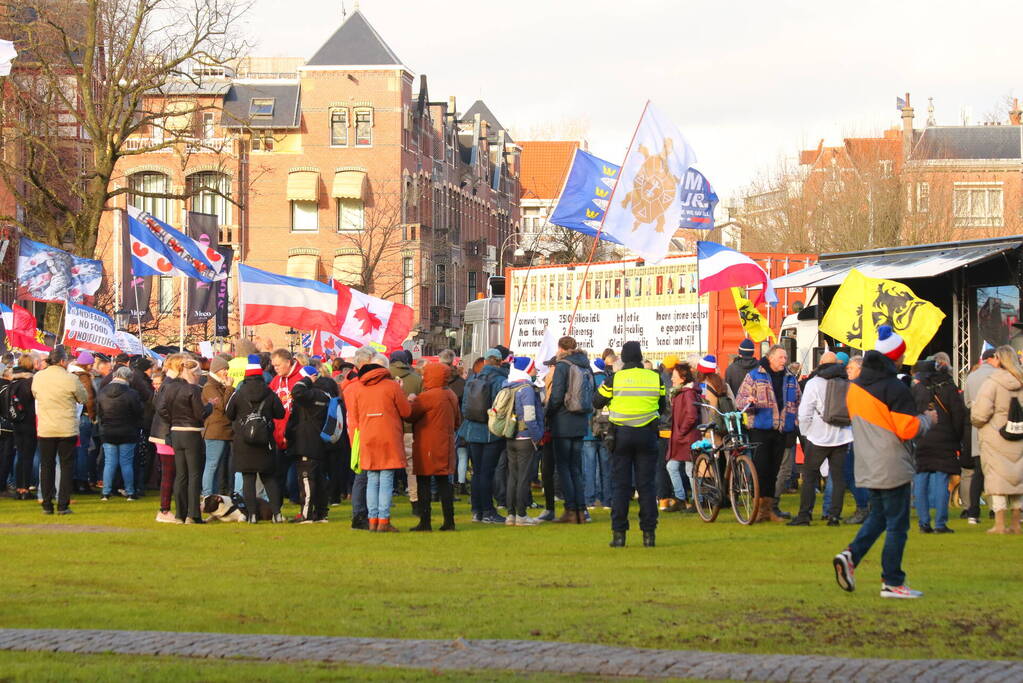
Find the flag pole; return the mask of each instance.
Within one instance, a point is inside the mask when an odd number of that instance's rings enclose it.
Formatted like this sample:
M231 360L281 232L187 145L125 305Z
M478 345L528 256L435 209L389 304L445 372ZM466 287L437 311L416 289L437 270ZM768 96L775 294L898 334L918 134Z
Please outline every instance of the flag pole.
M567 335L571 335L577 311L592 262L601 236L608 211L612 206L617 188L620 183L622 172L625 168L625 164L630 154L637 135L651 100L647 100L640 118L635 128L617 178L608 201L608 209L604 211L601 222L594 239L584 271L578 294L569 323ZM623 321L623 338L624 336L624 319Z

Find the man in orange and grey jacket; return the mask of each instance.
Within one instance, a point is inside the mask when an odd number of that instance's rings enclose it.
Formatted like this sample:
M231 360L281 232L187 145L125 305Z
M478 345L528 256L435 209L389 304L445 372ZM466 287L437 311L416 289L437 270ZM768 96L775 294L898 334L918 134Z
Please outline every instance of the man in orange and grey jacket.
M869 516L849 546L833 558L833 564L839 586L848 592L855 589L854 570L881 534L887 532L882 554L882 585L880 596L886 598L919 598L923 594L908 587L901 564L909 527L911 484L915 472L914 457L908 442L924 434L938 419L933 408L917 415L916 405L910 390L896 375L905 355L906 343L889 325L878 327L878 339L873 350L864 355L861 374L848 387L847 402L856 452L855 484L869 491Z

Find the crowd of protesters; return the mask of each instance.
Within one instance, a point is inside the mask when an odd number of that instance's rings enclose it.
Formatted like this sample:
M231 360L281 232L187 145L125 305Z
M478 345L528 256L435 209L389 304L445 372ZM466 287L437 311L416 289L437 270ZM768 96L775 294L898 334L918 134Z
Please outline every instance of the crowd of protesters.
M149 489L159 489L158 523L201 524L237 511L247 523L286 521L281 510L285 496L300 506L291 523L326 523L331 508L350 500L352 529L398 532L391 520L395 495L407 495L420 532L433 530L432 502L440 502L441 532L456 529L454 503L467 495L472 522L518 526L588 523L593 509L611 509L611 547L625 547L631 501L636 499L643 546L653 547L659 514L695 512L692 444L709 435L717 444L723 428L719 412L744 412L759 486L753 521L811 526L818 492L825 498L818 518L829 526L860 525L855 539L832 561L841 587L855 589L854 569L883 532L882 597L919 597L906 583L902 560L914 500L920 533L949 534L949 493L957 484L968 524L979 524L981 499L986 495L996 534L1019 533L1023 480L1023 371L1012 347L985 350L960 392L945 353L937 353L902 374L905 343L890 327L880 327L876 348L858 356L827 351L804 377L783 346L772 346L757 360L755 344L745 339L722 377L715 357L666 358L655 368L635 341L592 357L569 336L559 340L557 353L540 367L499 345L465 368L450 350L418 367L407 350L384 355L370 347L359 348L350 360L310 357L283 349L260 353L250 341L239 340L231 353L204 359L186 352L170 355L158 366L151 358L70 353L58 345L48 356L6 354L0 363L0 481L15 500L37 500L45 514L70 514L73 494L137 501ZM799 487L796 515L781 510L780 495ZM851 516L842 518L846 490L856 504Z

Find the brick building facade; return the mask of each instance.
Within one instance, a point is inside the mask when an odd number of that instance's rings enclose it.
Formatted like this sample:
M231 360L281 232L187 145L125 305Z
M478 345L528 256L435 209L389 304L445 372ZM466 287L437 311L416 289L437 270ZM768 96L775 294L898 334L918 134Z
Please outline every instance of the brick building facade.
M206 73L199 80L159 94L168 115L166 128L187 130L188 140L172 148L122 159L119 184L151 193L192 194L187 200L122 195L121 209L129 202L180 228L189 210L218 214L222 244L234 245L236 256L248 265L278 273L322 280L333 278L374 295L408 304L416 311L415 335L427 351L447 347L456 336L464 306L486 288L487 276L496 273L501 245L513 248L509 237L519 226L519 151L504 128L481 101L460 115L454 98L432 101L425 76L415 77L358 10L307 60L245 60L234 72ZM177 283L167 279L154 288L153 314L162 311L161 342L177 338ZM111 281L120 279L109 231L117 216L113 213L98 247ZM263 326L249 333L271 336L276 344L287 342L278 326ZM175 113L195 108L195 101L212 107L175 118ZM145 148L145 134L128 142ZM237 333L237 311L232 311L231 331Z

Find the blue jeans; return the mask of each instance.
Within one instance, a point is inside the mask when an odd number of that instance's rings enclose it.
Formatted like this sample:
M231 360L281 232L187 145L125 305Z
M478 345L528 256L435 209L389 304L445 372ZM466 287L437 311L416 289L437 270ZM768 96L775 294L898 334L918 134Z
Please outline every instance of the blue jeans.
M913 484L918 523L925 526L930 524L930 509L935 509L935 528L943 528L947 526L948 518L948 504L949 500L948 485L949 474L941 472L919 472L914 477Z
M213 440L207 439L205 442L205 450L206 456L204 469L202 477L202 497L210 496L215 493L216 481L216 473L219 465L226 451L226 447L229 442L225 440Z
M594 440L583 441L582 463L585 488L585 502L588 507L594 505L597 499L605 506L610 506L612 499L610 455L602 441Z
M490 443L469 443L469 449L470 457L472 461L473 473L471 491L471 509L473 513L484 515L491 513L496 513L493 497L493 481L499 457L505 446L504 439Z
M124 483L126 496L136 495L134 483L134 458L136 443L117 444L103 443L104 458L103 495L107 497L111 494L116 471L119 466Z
M585 511L585 492L582 468L582 458L583 442L582 437L558 437L553 439L554 455L564 497L565 509L571 511Z
M367 475L367 505L370 519L389 519L393 492L395 470L368 470Z
M92 469L90 462L90 451L92 443L93 424L87 415L83 412L79 419L79 437L80 445L77 446L75 455L74 480L87 484L90 480L90 473Z
M869 489L869 515L849 547L852 554L853 564L857 566L875 542L882 532L887 532L881 556L883 582L887 585L895 587L905 584L905 574L901 566L909 526L910 512L910 482L894 489Z
M469 459L469 447L464 445L456 447L457 463L457 483L462 484L466 483Z
M844 476L846 488L853 496L857 509L864 509L868 506L869 500L869 492L865 489L855 486L854 459L854 453L851 443L849 450L844 461ZM825 519L829 511L833 485L832 480L833 473L829 471L829 475L827 479L823 497L821 513L821 519Z
M688 462L671 460L666 463L667 470L673 489L675 498L682 502L687 499L684 481L686 477L691 479L693 466L692 462Z
M367 472L363 471L354 476L352 487L351 499L352 509L352 518L368 519L367 494Z

